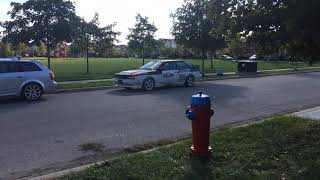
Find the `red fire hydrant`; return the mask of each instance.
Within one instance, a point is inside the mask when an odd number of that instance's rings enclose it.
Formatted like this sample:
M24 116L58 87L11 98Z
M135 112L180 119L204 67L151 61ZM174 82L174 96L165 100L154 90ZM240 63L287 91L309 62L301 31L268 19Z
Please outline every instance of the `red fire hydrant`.
M187 108L186 113L186 117L192 121L192 144L191 151L192 149L192 154L198 156L210 156L211 154L211 148L209 145L210 122L210 118L214 115L214 113L213 109L211 109L211 100L209 96L204 94L201 91L199 94L195 95L192 96L191 103L189 107Z

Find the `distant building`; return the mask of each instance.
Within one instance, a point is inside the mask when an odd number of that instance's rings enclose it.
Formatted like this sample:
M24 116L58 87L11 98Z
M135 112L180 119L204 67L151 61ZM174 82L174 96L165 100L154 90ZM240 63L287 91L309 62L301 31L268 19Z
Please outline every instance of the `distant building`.
M173 49L177 48L177 44L175 40L173 39L158 39L161 40L163 42L164 42L165 47L170 48L175 48Z

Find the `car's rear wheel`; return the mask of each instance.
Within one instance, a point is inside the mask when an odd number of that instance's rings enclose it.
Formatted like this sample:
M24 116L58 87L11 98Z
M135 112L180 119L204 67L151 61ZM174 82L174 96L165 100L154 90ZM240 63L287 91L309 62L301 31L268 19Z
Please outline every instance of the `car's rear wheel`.
M153 79L152 78L148 78L144 80L142 84L142 89L147 90L145 91L150 91L154 89L155 87L155 83Z
M27 100L30 101L36 101L40 99L43 93L42 87L39 84L35 83L32 83L25 85L22 92L22 97Z
M187 87L191 87L195 85L195 80L194 76L190 75L189 77L188 75L185 81L185 84L183 84Z

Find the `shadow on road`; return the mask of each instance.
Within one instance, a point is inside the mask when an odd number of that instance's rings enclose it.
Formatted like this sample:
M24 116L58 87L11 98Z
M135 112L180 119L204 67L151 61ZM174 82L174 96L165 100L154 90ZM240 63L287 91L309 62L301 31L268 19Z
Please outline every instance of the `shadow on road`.
M47 101L48 100L43 98L38 101L33 102L29 102L24 100L20 98L14 97L1 97L0 100L0 112L7 111L11 111L13 110L22 108L27 107L38 104L42 103Z
M193 87L188 88L181 86L161 87L149 92L140 89L136 90L117 89L107 92L107 94L123 97L144 96L144 95L150 96L157 96L164 100L167 99L172 99L176 100L180 102L186 102L182 100L189 99L193 95L202 92L211 96L213 101L218 101L221 105L235 98L239 98L244 96L244 92L248 90L248 87L239 86L235 86L227 84L215 83L205 82Z
M306 73L302 74L297 74L296 76L300 77L311 78L312 78L320 80L320 73Z

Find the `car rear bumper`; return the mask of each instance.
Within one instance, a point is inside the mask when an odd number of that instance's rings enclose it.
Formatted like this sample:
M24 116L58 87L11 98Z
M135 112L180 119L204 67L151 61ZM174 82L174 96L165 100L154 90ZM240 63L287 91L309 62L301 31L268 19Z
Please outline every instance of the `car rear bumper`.
M54 81L45 85L44 93L47 93L48 94L56 92L58 84L56 84L58 83Z

